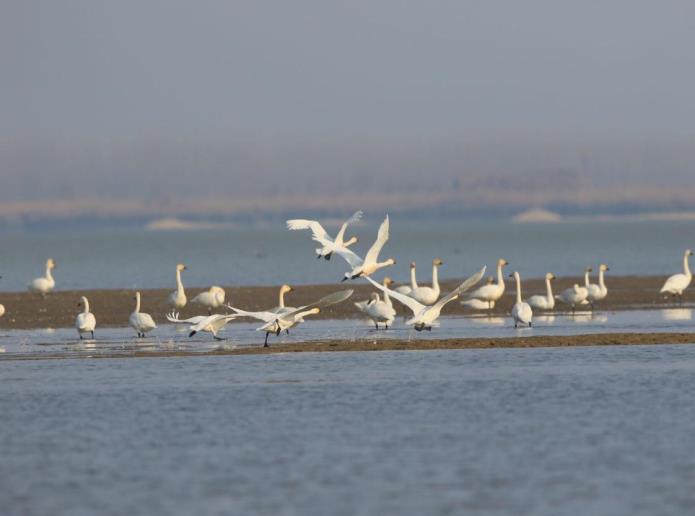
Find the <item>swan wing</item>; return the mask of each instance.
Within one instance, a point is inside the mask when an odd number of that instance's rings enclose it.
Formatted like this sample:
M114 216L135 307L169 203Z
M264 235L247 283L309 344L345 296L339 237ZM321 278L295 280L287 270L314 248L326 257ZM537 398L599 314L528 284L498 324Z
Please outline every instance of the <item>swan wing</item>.
M365 277L372 285L409 308L415 315L419 313L426 307L414 299L410 297L385 287L380 283L375 282L371 277Z
M346 290L340 291L325 296L317 301L316 302L299 307L280 315L282 318L295 316L299 313L309 309L318 307L319 308L328 306L342 302L348 299L355 292L351 288Z
M208 318L208 316L196 316L185 319L179 319L179 312L172 312L167 314L166 313L166 318L169 322L177 324L197 324L204 320Z
M387 241L389 237L389 218L387 214L379 229L376 240L367 253L364 260L365 263L373 263L377 261L380 252Z
M363 213L360 209L359 211L355 212L351 217L344 222L335 238L335 243L342 245L344 239L344 235L346 230L349 225L359 221L363 217Z
M248 317L252 318L266 322L270 322L275 320L279 317L278 314L268 311L262 311L254 312L241 310L234 307L230 305L224 305L229 309L235 312L235 316Z
M286 221L287 229L290 230L303 230L307 229L311 230L314 239L320 238L325 239L331 240L329 235L323 227L319 222L314 220L300 219L292 219Z
M449 293L434 303L433 307L440 308L456 298L471 288L481 280L485 273L486 268L485 266L476 273L470 276L457 287Z
M365 261L348 248L342 247L335 249L335 252L345 260L351 267L355 268L361 266Z

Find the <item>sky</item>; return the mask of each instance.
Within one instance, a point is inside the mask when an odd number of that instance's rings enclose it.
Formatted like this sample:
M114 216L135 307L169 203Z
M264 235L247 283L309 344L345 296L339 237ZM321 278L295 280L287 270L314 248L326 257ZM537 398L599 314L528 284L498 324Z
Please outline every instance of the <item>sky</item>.
M5 184L0 201L111 193L122 197L220 193L234 194L303 191L310 185L320 192L377 188L448 188L459 174L521 174L538 169L579 171L597 181L688 182L695 164L695 100L695 3L688 1L605 0L601 1L368 1L332 2L324 0L267 1L91 0L3 0L0 10L0 170Z

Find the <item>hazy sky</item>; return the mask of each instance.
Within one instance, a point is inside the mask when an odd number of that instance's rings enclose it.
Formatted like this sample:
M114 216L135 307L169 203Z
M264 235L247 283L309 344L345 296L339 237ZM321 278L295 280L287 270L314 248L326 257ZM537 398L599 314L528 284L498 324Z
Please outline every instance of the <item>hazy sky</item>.
M557 144L578 148L570 160L545 163L550 168L591 163L591 152L625 144L659 148L665 144L687 149L695 134L695 2L618 0L582 1L359 1L296 0L292 1L110 1L4 0L0 5L0 173L7 176L22 168L29 178L49 173L69 180L74 169L92 168L96 174L110 175L109 160L117 153L123 161L134 146L149 156L137 162L136 170L168 166L177 161L176 147L245 149L246 162L222 154L214 170L246 170L249 162L275 158L282 165L295 147L306 154L292 166L312 168L311 152L323 152L337 156L377 148L380 159L364 165L362 172L390 173L399 168L399 161L389 162L388 154L400 145L414 153L425 152L436 165L437 150L478 143L518 149L501 168L512 168L519 155L532 162L538 149ZM694 162L692 154L675 158L677 165L662 172L684 179ZM453 170L466 158L459 156L444 167ZM641 167L635 176L649 176ZM271 175L277 169L260 167Z

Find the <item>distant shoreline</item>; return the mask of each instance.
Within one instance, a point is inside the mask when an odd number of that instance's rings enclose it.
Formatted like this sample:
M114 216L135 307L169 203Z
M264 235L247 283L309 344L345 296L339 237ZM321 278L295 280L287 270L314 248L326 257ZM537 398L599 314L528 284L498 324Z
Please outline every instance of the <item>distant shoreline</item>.
M88 296L92 312L97 316L97 327L125 327L134 306L134 289L107 290L102 289L85 291L56 291L43 300L40 296L26 292L0 292L0 302L6 307L6 315L0 319L0 329L69 328L73 326L75 317L78 312L77 303L82 295ZM686 290L685 297L686 304L681 307L666 302L657 294L665 278L661 276L609 276L607 280L609 291L607 300L597 305L597 311L646 309L695 308L687 301L695 299L695 293ZM356 290L351 299L340 304L328 307L316 317L327 319L342 319L364 317L352 304L368 297L373 288L363 281L355 281L347 283L330 285L295 285L295 291L287 295L286 302L291 306L299 306L312 302L329 293L349 288ZM239 308L250 310L261 310L278 305L278 286L239 286L226 288L227 302ZM165 302L172 289L142 289L142 310L151 314L157 323L166 323L165 314L172 310ZM514 302L512 288L507 288L506 295L488 315L496 317L507 317ZM462 316L474 314L484 316L489 312L475 312L464 308L456 301L448 304L442 315ZM545 292L544 282L540 279L530 279L524 282L524 290L528 295ZM554 282L554 291L558 292L577 283L583 283L583 277L565 277ZM208 313L203 307L194 305L190 303L180 312L182 318ZM446 292L457 284L457 280L442 281L442 290ZM186 291L189 300L204 289L189 287ZM558 304L558 312L566 312L568 308ZM404 309L395 302L397 310L402 315ZM223 309L217 313L227 312Z

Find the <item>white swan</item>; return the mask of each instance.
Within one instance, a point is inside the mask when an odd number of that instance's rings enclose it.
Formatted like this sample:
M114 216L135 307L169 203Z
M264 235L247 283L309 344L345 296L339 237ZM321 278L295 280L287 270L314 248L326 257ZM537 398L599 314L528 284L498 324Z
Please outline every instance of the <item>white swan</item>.
M268 336L272 333L279 335L282 331L286 331L298 324L304 321L304 317L320 313L322 307L332 305L346 300L353 294L354 290L344 290L329 295L322 298L316 302L297 308L292 311L279 314L267 311L253 312L241 310L227 304L226 307L233 311L237 316L255 318L266 323L257 329L257 331L266 331L264 347L269 347L268 342Z
M225 340L216 334L229 322L239 316L235 314L214 314L206 316L196 316L181 320L178 313L172 312L165 316L169 322L177 324L189 324L189 337L193 336L199 331L212 333L214 340Z
M345 273L341 281L369 276L378 270L396 263L394 259L390 258L382 262L378 262L378 256L389 237L389 218L387 214L378 231L377 239L368 251L364 259L361 258L350 250L345 248L335 250L339 255L345 259L352 268L352 270Z
M293 219L285 221L289 230L299 230L310 229L312 232L313 240L319 243L322 247L316 250L317 258L324 258L330 261L332 254L340 249L346 249L351 245L358 242L358 238L353 236L348 240L344 242L345 231L349 225L359 221L362 217L363 211L357 211L348 219L344 222L336 236L335 240L331 238L319 222L314 220L300 219Z
M169 305L175 309L179 310L183 308L187 303L187 298L185 292L184 287L181 280L181 272L188 268L183 264L179 263L176 267L176 279L177 289L169 295L168 300Z
M591 304L592 310L595 303L604 299L607 297L608 290L605 284L605 280L604 275L606 271L609 271L609 267L604 264L600 264L599 269L599 284L586 283L586 287L588 292L587 301Z
M224 304L226 295L224 290L218 286L211 286L208 290L200 293L193 298L190 302L200 304L208 308L208 312L211 313L214 308L218 308Z
M372 293L369 300L354 303L356 307L366 314L374 323L378 331L380 323L384 323L386 330L392 325L397 313L394 308L387 292L384 292L384 300L382 301L377 293ZM384 287L388 287L394 282L387 276L383 281Z
M660 291L661 294L666 293L678 298L681 303L683 292L690 284L692 279L692 274L689 267L689 257L693 255L693 251L687 249L684 254L683 261L684 273L670 276L666 281Z
M467 295L468 299L474 298L483 301L488 302L488 308L491 309L495 305L492 303L499 301L503 296L505 289L504 277L502 270L505 266L510 264L504 259L499 259L497 263L497 283L484 285Z
M51 258L49 258L46 263L45 276L33 279L31 283L28 286L29 291L40 294L45 297L55 286L55 281L51 272L56 266L56 262Z
M586 299L588 295L588 291L585 287L581 287L577 284L574 284L573 287L563 290L560 294L555 296L555 299L560 301L570 306L574 314L576 306L582 304Z
M419 302L425 305L431 305L435 303L439 297L440 293L440 286L438 280L438 267L443 264L442 259L437 258L432 261L432 287L426 286L419 286L413 289L412 290L409 295Z
M130 314L129 321L129 325L136 330L138 337L145 337L146 333L156 328L156 324L149 314L140 312L141 298L139 290L135 295L136 306L134 311Z
M522 301L521 290L521 282L519 273L515 271L510 277L515 278L516 288L516 301L511 312L515 325L515 329L520 324L531 327L532 325L533 314L531 306L526 302Z
M544 310L553 310L555 306L555 298L553 294L551 282L557 277L552 273L545 274L546 296L540 295L535 295L528 298L527 303L533 308Z
M409 295L413 290L419 288L416 279L416 266L415 262L411 262L410 267L410 285L401 285L392 290L394 290L405 295Z
M82 340L85 333L91 333L91 338L94 339L94 332L96 325L96 318L90 311L88 299L84 296L82 296L78 307L83 307L83 311L76 316L75 326L78 332L80 340Z
M474 310L486 310L493 309L495 305L494 301L489 302L474 298L469 299L461 300L460 304L465 307L470 308ZM493 277L488 277L486 281L486 285L491 285L495 282Z
M278 313L293 311L296 307L290 307L286 306L284 298L285 294L293 291L294 289L290 285L284 284L279 288L278 302L278 306L272 308L268 310L269 312Z
M439 317L442 309L446 304L453 300L476 284L484 276L485 267L477 273L467 279L451 292L432 305L428 306L422 304L412 298L389 289L377 283L369 277L366 278L370 283L383 292L388 294L395 299L410 309L413 313L413 317L407 320L405 324L412 325L416 331L421 331L426 329L431 331L432 326Z
M0 319L5 313L5 309L4 305L0 304ZM3 277L1 276L0 276L1 279Z

